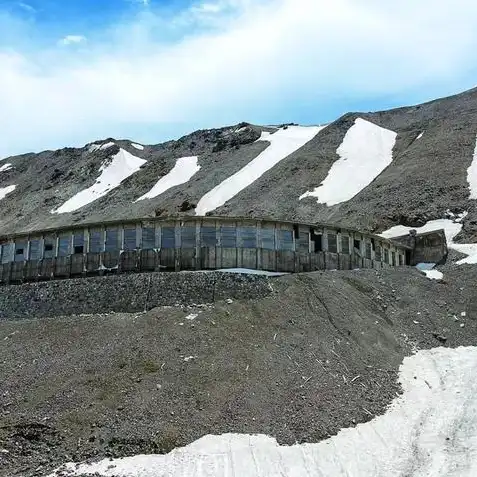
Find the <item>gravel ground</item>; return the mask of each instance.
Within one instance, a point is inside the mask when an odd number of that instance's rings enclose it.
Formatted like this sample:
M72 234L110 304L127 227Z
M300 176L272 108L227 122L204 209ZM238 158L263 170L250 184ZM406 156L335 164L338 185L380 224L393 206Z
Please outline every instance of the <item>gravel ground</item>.
M219 301L213 305L162 307L143 313L75 316L0 322L0 362L2 379L0 383L0 476L39 476L65 462L165 451L190 443L203 435L230 432L269 434L281 443L316 442L383 412L399 390L396 375L403 357L422 347L476 345L477 298L474 292L477 267L448 267L442 282L432 281L412 269L346 271L292 275L272 280L273 294L263 298Z

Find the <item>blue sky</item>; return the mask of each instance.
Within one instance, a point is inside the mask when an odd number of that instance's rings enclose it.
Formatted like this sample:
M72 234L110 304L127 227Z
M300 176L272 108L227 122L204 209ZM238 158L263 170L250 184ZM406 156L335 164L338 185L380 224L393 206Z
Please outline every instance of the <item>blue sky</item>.
M264 124L291 122L318 124L329 122L349 111L369 111L416 103L462 91L477 85L477 3L473 0L402 0L395 2L374 0L0 0L0 157L31 151L76 146L104 137L130 138L143 143L156 143L185 134L199 128L217 127L242 121Z

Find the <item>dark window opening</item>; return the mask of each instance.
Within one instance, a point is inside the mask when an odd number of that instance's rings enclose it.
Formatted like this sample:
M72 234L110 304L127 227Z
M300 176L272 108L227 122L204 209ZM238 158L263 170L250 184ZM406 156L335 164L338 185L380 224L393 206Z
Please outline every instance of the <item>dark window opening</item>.
M377 245L375 249L375 260L377 261L381 261L382 257L381 256L381 246Z
M24 249L22 248L18 248L18 250L17 248L15 252L16 254L17 255L23 255L24 253Z
M410 250L406 250L405 255L406 253L405 260L405 264L410 264L411 262L411 252Z
M394 252L391 253L392 266L396 266L396 253Z
M341 236L341 249L342 253L347 254L349 254L350 240L348 236Z
M389 264L389 251L388 249L384 249L384 262L387 264Z
M74 254L83 254L84 252L84 246L75 246L74 249Z
M399 266L403 266L403 255L399 254Z
M328 252L333 253L337 253L337 235L328 233Z
M53 251L53 244L45 244L44 248L45 252L49 252Z
M371 259L372 257L372 244L369 242L365 244L365 258L367 259Z
M293 229L294 237L295 239L299 239L299 226L297 225L293 225Z
M312 243L314 244L314 252L317 253L321 252L323 251L322 236L321 234L314 234L314 232L311 236Z
M372 250L375 250L375 242L374 238L371 238L371 244Z
M353 245L355 253L358 253L356 254L361 255L361 241L357 239L354 239L354 243Z

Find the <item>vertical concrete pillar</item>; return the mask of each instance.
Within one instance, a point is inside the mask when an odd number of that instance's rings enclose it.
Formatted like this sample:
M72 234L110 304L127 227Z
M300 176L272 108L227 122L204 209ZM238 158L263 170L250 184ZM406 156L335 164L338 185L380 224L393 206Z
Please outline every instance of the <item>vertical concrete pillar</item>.
M256 223L256 247L257 253L256 266L258 270L262 270L262 257L261 236L261 229L262 223L258 221Z
M202 223L201 219L197 219L195 222L195 237L196 241L195 252L195 259L194 268L197 270L201 268L202 259L201 255L202 251L201 240L201 227Z
M140 222L136 224L136 249L141 249L142 247L142 223Z

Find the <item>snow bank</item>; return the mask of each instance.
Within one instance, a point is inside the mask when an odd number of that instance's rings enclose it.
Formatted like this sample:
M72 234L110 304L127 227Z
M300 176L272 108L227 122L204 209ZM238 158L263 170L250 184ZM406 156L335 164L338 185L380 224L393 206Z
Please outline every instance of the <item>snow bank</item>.
M395 132L385 129L358 117L355 123L348 131L337 152L340 158L331 167L328 175L320 186L300 196L300 200L309 197L316 197L320 203L330 206L345 202L353 198L381 174L392 162L392 152L397 136Z
M395 226L379 235L385 238L392 238L402 236L408 234L410 230L415 229L418 234L437 230L444 229L448 247L461 253L467 255L467 257L457 262L457 264L477 264L477 244L462 244L454 243L454 239L460 232L463 226L461 222L468 213L464 213L456 216L455 220L445 219L440 219L427 222L424 226L416 228L403 226Z
M51 212L57 214L72 212L81 208L106 195L112 190L118 187L121 183L124 180L139 170L142 165L146 163L146 161L137 157L122 149L99 168L101 174L94 185L80 192L68 200L61 207Z
M274 133L262 132L262 137L257 141L269 141L270 145L259 155L236 173L222 182L202 197L199 202L196 209L196 214L202 216L209 212L221 206L255 181L281 161L299 149L316 136L326 126L314 127L291 126L285 129L280 129Z
M4 164L4 165L0 167L0 172L5 172L10 170L14 167L12 166L14 165L8 163Z
M190 157L179 158L172 170L158 181L151 190L136 200L136 202L142 200L155 198L171 188L188 182L200 169L197 156Z
M417 140L421 139L423 136L424 132L421 132L416 139Z
M143 149L144 151L144 146L139 144L133 143L131 143L131 146L137 149L142 151Z
M343 430L336 436L317 444L306 444L280 447L274 439L263 435L237 435L207 436L186 447L177 449L166 455L143 455L113 460L107 459L94 464L69 465L63 466L74 475L97 473L109 477L152 477L170 475L189 477L203 476L216 477L245 476L250 477L319 477L323 476L344 477L398 476L409 475L416 477L474 477L477 473L477 392L477 347L462 347L457 349L439 348L419 352L413 356L405 359L400 369L400 379L404 393L396 399L385 414L367 423ZM49 477L59 476L59 469Z
M477 199L477 142L475 148L472 162L470 166L467 170L467 178L469 185L470 195L469 199Z
M6 195L12 192L16 189L17 186L15 185L11 185L3 188L0 188L0 200L1 200L6 197Z

